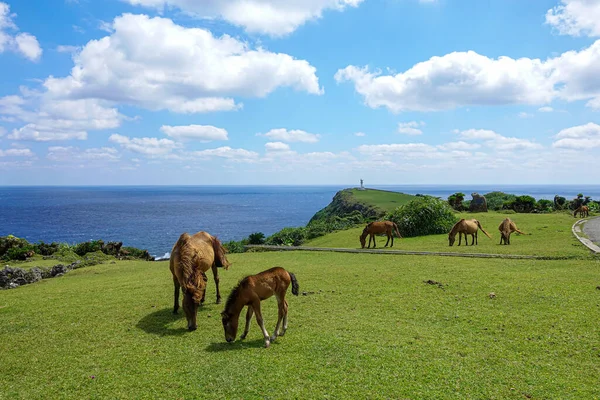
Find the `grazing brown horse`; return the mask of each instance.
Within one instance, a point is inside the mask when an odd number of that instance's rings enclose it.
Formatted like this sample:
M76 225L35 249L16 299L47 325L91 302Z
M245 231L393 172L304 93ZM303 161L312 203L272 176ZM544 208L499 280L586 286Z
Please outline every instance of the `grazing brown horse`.
M179 293L180 287L184 296L182 304L188 323L188 329L192 331L197 329L196 317L199 303L204 303L207 278L205 272L212 267L217 293L217 303L220 303L219 280L217 268L222 266L227 270L230 264L225 255L226 251L218 239L206 232L201 231L193 235L183 233L172 248L170 259L170 269L172 274L174 286L174 305L173 314L177 313L179 306Z
M588 206L580 205L574 212L574 216L575 218L578 212L580 216L580 218L581 218L590 216L589 215L589 208Z
M287 329L287 322L288 304L285 298L286 292L291 282L292 285L292 293L298 296L299 286L295 275L280 267L274 267L260 273L243 278L233 290L228 297L224 311L221 313L226 342L233 342L237 335L239 316L244 306L248 306L246 317L246 323L244 332L241 336L241 340L247 336L252 315L256 313L256 320L262 331L265 342L265 347L269 347L271 341L275 340L277 336L283 336ZM260 302L272 296L276 296L278 304L278 319L273 336L270 337L264 325L264 321L262 316Z
M509 245L510 243L510 236L514 231L520 234L527 235L525 233L519 230L514 222L510 218L506 218L506 219L502 221L498 228L501 234L500 243L498 244L502 244Z
M387 247L391 237L391 247L393 247L394 238L393 235L393 229L399 238L402 238L395 223L391 221L378 221L369 223L364 229L362 233L359 238L362 248L364 248L366 241L366 236L370 235L369 239L369 243L367 248L370 248L371 240L373 240L374 248L376 247L376 241L375 234L380 234L384 233L387 235L387 239L386 243L384 247Z
M478 229L482 230L486 236L491 239L491 237L482 227L479 221L475 219L468 220L462 219L456 223L451 230L448 237L449 241L449 246L453 246L457 232L459 235L459 241L458 246L462 245L461 244L461 240L463 233L465 238L465 246L468 246L467 234L470 234L472 237L472 241L471 245L477 244L477 237Z

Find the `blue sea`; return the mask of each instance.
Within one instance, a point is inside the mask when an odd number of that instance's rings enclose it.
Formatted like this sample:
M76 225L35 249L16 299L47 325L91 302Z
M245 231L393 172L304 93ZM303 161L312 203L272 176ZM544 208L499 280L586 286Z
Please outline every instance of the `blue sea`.
M336 192L348 186L178 186L28 187L16 186L12 187L0 187L0 236L13 235L24 238L31 242L64 242L72 244L90 240L122 241L124 245L147 249L155 257L168 257L168 252L181 233L205 230L217 236L223 241L240 240L255 232L263 232L267 237L285 227L304 226L316 212L329 204ZM600 200L600 185L380 185L367 187L413 194L427 194L444 198L456 192L464 192L468 201L472 192L483 194L496 190L519 195L527 194L537 199L553 199L556 194L572 199L579 193Z

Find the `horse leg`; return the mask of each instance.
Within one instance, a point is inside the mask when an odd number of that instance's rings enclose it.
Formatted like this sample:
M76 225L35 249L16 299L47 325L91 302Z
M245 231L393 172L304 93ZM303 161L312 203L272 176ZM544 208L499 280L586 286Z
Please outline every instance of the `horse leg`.
M261 329L262 331L265 342L265 347L269 347L270 345L270 337L264 325L264 322L260 306L260 301L261 300L257 299L252 302L251 306L253 307L256 318L257 323Z
M478 244L478 240L477 242L478 237L478 233L477 231L473 234L472 235L472 244L470 245L473 245L473 243Z
M271 341L275 341L280 332L280 328L283 317L284 316L283 303L286 300L277 294L276 296L278 304L278 318L274 331L273 335L271 337Z
M204 281L204 287L201 300L200 303L203 304L205 300L206 288L207 277L205 273L203 271L202 274L202 278Z
M376 237L374 233L372 234L371 235L373 239L373 248L376 248Z
M462 245L461 244L462 238L462 234L463 233L459 232L459 241L458 246Z
M243 333L240 338L241 340L245 339L249 331L250 323L253 313L253 311L252 306L248 306L246 315L246 319L245 328Z
M216 287L216 294L217 298L216 300L216 304L220 304L221 302L221 297L219 289L219 280L218 271L217 267L215 263L213 263L212 268L212 270Z
M174 301L173 314L177 314L179 307L179 302L180 286L179 282L175 276L173 276L174 290Z
M288 313L288 304L286 300L284 298L283 304L284 302L284 308L283 306L284 311L283 322L283 326L282 330L279 335L280 336L284 336L288 326L288 321L287 317Z
M387 247L390 241L390 237L389 232L386 232L387 239L386 243L384 247Z

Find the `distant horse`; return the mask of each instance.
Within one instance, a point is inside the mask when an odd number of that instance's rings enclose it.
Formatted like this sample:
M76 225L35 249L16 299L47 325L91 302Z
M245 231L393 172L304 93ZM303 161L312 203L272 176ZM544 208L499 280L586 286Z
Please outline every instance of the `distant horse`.
M517 228L515 223L510 218L506 218L506 219L502 221L498 228L501 234L500 243L498 244L502 244L509 245L510 243L510 236L514 231L520 234L527 235L521 231Z
M399 238L402 238L395 223L391 221L378 221L369 223L364 229L362 233L359 237L362 248L366 247L365 246L366 240L366 236L370 235L369 239L369 243L367 248L371 248L370 247L372 239L375 249L376 243L375 234L380 234L384 233L387 235L387 239L386 243L384 247L387 247L391 237L391 247L393 247L394 238L393 235L393 229Z
M298 297L299 286L295 275L280 267L274 267L257 274L245 277L234 287L227 300L225 310L221 313L226 342L233 342L237 335L239 316L244 306L248 306L246 317L246 323L244 333L239 338L243 339L248 335L250 321L254 312L256 315L256 320L262 331L266 347L270 347L270 342L275 340L277 336L283 336L287 329L287 322L288 304L285 298L287 289L292 283L292 293ZM270 337L264 325L264 321L262 316L260 302L275 294L278 304L278 319L273 336ZM279 328L283 320L282 329Z
M188 329L192 331L197 329L196 317L199 303L204 303L207 278L205 272L212 267L217 293L217 304L220 303L219 280L217 268L222 266L227 270L230 264L225 255L226 251L219 240L206 232L201 231L193 235L183 233L172 248L170 259L170 269L172 274L174 286L174 303L173 314L177 313L179 306L179 293L180 287L184 296L182 304L188 323Z
M588 206L580 205L574 212L574 216L575 218L578 212L580 216L580 218L581 218L590 216L589 215L589 208Z
M465 238L465 246L468 245L467 234L470 234L472 237L472 241L471 245L478 244L477 237L478 229L482 230L486 236L491 239L491 237L482 227L479 221L475 219L468 220L462 219L456 223L451 230L448 237L449 241L449 246L453 246L457 232L459 235L459 241L458 246L462 245L461 244L461 240L463 233Z

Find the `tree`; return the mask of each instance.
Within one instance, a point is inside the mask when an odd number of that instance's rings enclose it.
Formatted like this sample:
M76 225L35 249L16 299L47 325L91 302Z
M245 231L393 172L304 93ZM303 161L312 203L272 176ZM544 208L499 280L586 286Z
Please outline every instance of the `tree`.
M463 211L464 209L463 201L464 201L465 194L460 192L456 192L448 197L448 202L451 207L455 210L459 211Z
M452 209L447 202L436 198L427 196L418 198L405 205L398 207L393 211L386 215L386 219L390 220L396 223L402 236L407 237L435 234L447 233L458 220Z

